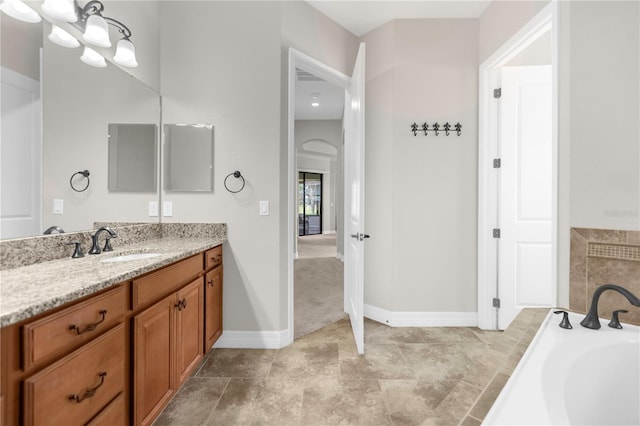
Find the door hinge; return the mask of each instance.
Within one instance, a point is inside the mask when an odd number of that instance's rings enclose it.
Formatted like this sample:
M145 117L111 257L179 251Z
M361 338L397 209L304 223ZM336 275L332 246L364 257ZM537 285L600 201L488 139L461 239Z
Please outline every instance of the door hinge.
M498 298L493 298L492 303L492 307L496 308L500 308L500 299Z
M501 236L501 232L499 228L494 228L493 231L493 238L500 238Z
M501 168L501 159L497 158L495 159L493 159L493 168Z
M493 94L495 99L501 98L501 88L495 88Z

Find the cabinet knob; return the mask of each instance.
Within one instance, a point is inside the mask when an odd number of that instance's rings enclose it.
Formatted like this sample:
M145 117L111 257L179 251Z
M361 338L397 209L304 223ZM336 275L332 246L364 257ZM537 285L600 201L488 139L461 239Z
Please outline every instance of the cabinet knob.
M209 279L207 282L208 285L212 287L214 286L214 281L213 279Z

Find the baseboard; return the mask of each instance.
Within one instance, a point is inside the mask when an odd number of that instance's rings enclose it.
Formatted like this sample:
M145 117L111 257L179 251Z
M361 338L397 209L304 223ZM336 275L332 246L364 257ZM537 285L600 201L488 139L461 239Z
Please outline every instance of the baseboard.
M279 349L289 345L287 330L275 331L241 331L225 330L213 347L218 348L254 349Z
M365 304L364 309L364 316L372 320L394 327L476 327L478 322L477 312L398 312L390 311L370 305Z
M323 231L322 234L336 234L336 230L329 230L327 231Z
M364 316L372 320L394 327L466 327L477 326L477 312L393 312L370 305L364 305ZM275 331L241 331L225 330L213 348L258 349L280 349L290 344L287 330Z

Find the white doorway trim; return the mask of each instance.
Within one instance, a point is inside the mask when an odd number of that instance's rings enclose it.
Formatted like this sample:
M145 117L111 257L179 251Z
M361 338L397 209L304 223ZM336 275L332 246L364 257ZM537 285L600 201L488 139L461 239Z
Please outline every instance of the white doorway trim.
M558 33L557 2L552 0L549 4L486 60L479 67L479 133L478 174L478 327L482 329L497 329L497 309L492 306L493 298L497 296L496 291L498 277L497 270L498 260L497 241L493 236L492 229L498 227L498 192L497 175L493 167L493 159L499 157L497 120L498 114L498 106L493 97L493 90L498 85L498 69L519 54L541 35L551 29L552 49L552 170L553 175L552 238L552 270L557 282L557 243L558 147Z
M290 48L288 58L289 67L288 72L288 149L287 214L287 299L288 308L287 323L287 333L286 346L294 342L294 242L297 234L296 199L296 190L297 174L294 126L295 120L295 93L296 67L309 72L343 89L348 89L352 78L332 68L293 48Z

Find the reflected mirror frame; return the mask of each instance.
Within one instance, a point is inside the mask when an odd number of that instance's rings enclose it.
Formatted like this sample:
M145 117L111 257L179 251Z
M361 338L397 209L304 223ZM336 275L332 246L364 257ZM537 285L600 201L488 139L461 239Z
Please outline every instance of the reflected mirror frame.
M163 124L163 131L164 161L163 188L165 192L214 192L214 128L212 124L180 124ZM203 142L207 144L202 146L205 151L193 149L193 143ZM171 137L179 130L180 138ZM186 135L190 139L183 139Z
M158 164L157 160L158 134L158 125L154 123L108 123L108 192L151 193L157 192ZM133 137L120 137L122 132L130 135L134 132ZM146 181L146 185L139 183ZM148 137L142 140L143 135ZM146 170L141 166L145 166L146 161Z

